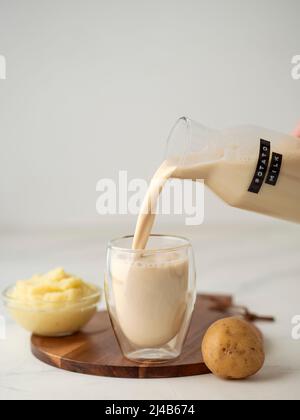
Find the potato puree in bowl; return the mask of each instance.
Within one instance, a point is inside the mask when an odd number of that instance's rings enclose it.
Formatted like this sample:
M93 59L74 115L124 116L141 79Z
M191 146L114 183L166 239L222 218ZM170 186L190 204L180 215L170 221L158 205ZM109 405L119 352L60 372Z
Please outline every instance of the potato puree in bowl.
M17 282L15 286L7 290L4 294L4 299L9 312L16 322L29 331L35 334L43 336L63 336L72 334L80 330L93 316L97 309L97 305L100 299L100 290L95 286L85 282L81 279L75 276L68 274L61 268L60 268L43 275L35 275L31 279Z

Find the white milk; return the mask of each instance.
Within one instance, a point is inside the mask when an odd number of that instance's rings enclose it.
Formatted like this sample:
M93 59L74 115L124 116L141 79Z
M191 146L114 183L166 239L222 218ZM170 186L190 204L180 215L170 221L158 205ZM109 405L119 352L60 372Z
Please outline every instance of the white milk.
M133 250L141 250L145 249L155 221L155 214L159 197L161 193L164 186L168 180L174 176L176 170L176 166L169 161L165 161L158 170L154 176L152 180L143 203L138 219L135 232L133 244Z
M137 259L133 257L123 258L116 256L112 257L111 272L116 312L114 321L119 327L130 342L135 346L146 348L162 347L173 339L180 331L186 319L190 318L191 303L188 291L189 273L188 260L175 252L163 254L154 254L150 256L141 256Z

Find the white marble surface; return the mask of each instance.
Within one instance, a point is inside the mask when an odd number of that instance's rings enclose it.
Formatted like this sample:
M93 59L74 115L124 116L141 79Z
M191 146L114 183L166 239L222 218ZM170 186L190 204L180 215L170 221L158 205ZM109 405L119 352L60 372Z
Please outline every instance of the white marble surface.
M0 341L0 399L187 399L300 399L300 342L292 339L292 317L300 312L300 226L278 222L249 226L205 226L183 232L192 238L196 254L199 290L234 293L237 301L250 306L251 310L277 316L277 323L260 325L267 339L267 360L264 368L255 378L242 382L225 382L210 375L183 378L151 380L130 380L95 377L69 373L52 368L38 361L30 354L29 335L7 319L7 338ZM51 232L32 232L25 234L0 234L0 288L22 278L60 266L79 274L90 280L98 283L102 281L105 261L105 244L109 238L119 233L120 229L116 225L114 228ZM169 232L183 233L177 228L168 229ZM0 305L0 315L5 312Z

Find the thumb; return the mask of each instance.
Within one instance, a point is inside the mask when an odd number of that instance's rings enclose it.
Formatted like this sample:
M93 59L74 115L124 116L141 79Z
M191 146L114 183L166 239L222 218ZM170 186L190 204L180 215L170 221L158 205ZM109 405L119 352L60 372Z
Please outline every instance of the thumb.
M295 136L300 138L300 124L298 124L298 125L295 130L294 130L292 134Z

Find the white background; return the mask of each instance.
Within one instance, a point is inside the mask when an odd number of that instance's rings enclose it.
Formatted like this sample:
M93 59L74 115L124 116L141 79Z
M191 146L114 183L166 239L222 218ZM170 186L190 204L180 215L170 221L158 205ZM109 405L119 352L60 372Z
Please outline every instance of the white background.
M124 223L124 232L131 233L134 226L134 218L103 218L96 214L96 182L102 178L116 178L120 169L128 170L130 177L149 178L162 159L168 130L178 116L187 115L204 124L215 128L244 123L252 123L288 133L300 118L300 82L291 79L292 57L300 52L299 0L212 0L208 1L190 0L126 0L58 0L46 1L0 0L0 53L7 58L7 81L0 81L0 229L7 231L49 227L99 226L110 221ZM267 219L229 208L207 193L206 208L206 223L263 221Z
M285 132L291 131L300 118L300 80L292 80L292 57L300 54L300 0L0 0L0 53L7 59L7 80L0 81L0 288L59 265L87 280L103 285L106 243L113 236L132 233L135 219L127 216L101 217L96 213L96 184L100 178L117 178L119 170L128 170L130 177L150 178L163 156L167 134L175 119L185 114L205 125L218 128L237 124L250 123ZM0 399L40 399L141 398L186 399L190 398L261 399L299 398L300 381L299 342L291 339L292 319L299 311L299 272L300 226L230 208L207 192L205 226L187 229L182 218L160 217L156 231L182 234L191 238L195 250L199 291L233 293L237 303L248 305L255 312L276 316L276 324L259 324L266 338L266 365L259 375L246 382L226 382L217 380L213 375L152 381L99 378L67 373L44 365L31 356L28 335L7 317L7 340L0 340ZM0 302L0 316L5 312Z

